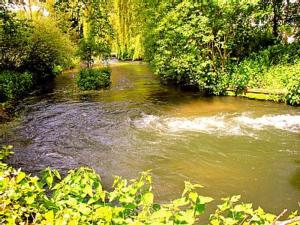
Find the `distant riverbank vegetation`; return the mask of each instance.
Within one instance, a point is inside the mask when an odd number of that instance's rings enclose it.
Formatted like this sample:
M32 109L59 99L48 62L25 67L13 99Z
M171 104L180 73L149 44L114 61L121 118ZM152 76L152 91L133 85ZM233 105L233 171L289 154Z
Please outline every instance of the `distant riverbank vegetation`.
M144 27L144 45L145 49L143 57L150 61L154 71L165 81L175 83L181 86L194 86L208 95L226 95L226 90L231 89L238 95L251 89L262 89L274 95L273 99L286 102L292 105L300 105L299 96L299 72L300 50L299 43L300 5L299 1L251 1L159 1L151 11L151 4L147 12L152 15L153 21L147 22ZM280 96L276 91L281 92Z
M79 85L81 89L89 83L96 82L93 86L97 88L105 86L109 83L110 75L110 69L96 70L92 68L95 59L103 61L108 59L111 51L112 29L108 14L109 5L107 1L91 1L70 2L61 1L55 2L49 1L45 2L35 1L26 2L12 1L0 3L0 103L5 107L24 97L33 91L40 90L45 87L49 86L54 77L65 69L78 66L82 62L81 67L84 69L80 71L78 76L83 75L78 81L84 81L85 85ZM91 76L91 80L87 81L87 75Z
M137 224L141 225L146 224L191 224L208 223L214 225L226 224L231 225L247 224L260 225L278 225L299 224L300 218L296 212L286 217L286 209L278 216L265 212L262 208L254 209L252 204L239 203L240 195L222 199L222 203L218 205L214 213L205 219L203 215L207 204L213 201L211 197L200 196L196 190L202 186L185 182L185 187L181 197L164 204L156 203L152 188L152 179L149 173L142 173L140 177L129 181L120 177L114 179L112 190L108 191L103 188L99 174L88 168L81 168L69 171L63 179L58 171L48 168L42 172L39 177L27 174L20 169L15 169L2 162L4 158L11 154L12 146L5 146L0 151L0 223L9 225L20 224L62 225L115 224Z
M25 95L33 89L52 79L60 70L73 64L70 57L74 51L74 47L68 36L59 29L54 21L43 17L32 20L20 17L8 10L4 5L0 5L0 81L0 98L1 102L5 102L20 98Z
M64 69L81 64L84 71L78 74L100 74L96 72L86 73L86 67L91 71L94 63L105 64L112 54L122 60L141 60L148 61L156 74L166 83L171 83L184 87L193 87L207 95L226 95L230 89L235 95L242 95L254 89L268 93L270 99L296 105L300 104L299 90L300 32L300 1L280 0L273 1L265 0L221 1L161 0L100 0L50 1L36 1L23 2L15 1L1 2L0 23L0 80L0 99L2 103L23 97L30 92L46 84ZM91 80L96 80L95 75Z

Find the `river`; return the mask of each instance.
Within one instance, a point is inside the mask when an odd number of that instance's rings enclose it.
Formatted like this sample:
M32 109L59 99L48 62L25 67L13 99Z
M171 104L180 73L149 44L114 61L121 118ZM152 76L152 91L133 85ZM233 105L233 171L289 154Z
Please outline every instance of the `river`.
M185 180L204 185L200 193L217 199L235 194L241 194L243 202L253 202L255 206L261 206L268 211L279 213L285 208L292 210L299 208L300 194L300 112L299 108L271 102L257 101L233 97L203 97L197 93L181 91L175 88L161 85L145 63L118 63L112 65L112 84L110 89L95 92L79 93L74 82L75 71L69 71L57 77L52 91L42 96L27 98L20 107L20 116L18 120L1 127L1 143L11 144L15 146L15 155L9 159L9 163L34 174L48 166L58 169L64 173L69 169L85 165L93 168L100 174L105 186L110 187L114 174L129 178L137 177L140 171L152 170L154 190L157 201L165 202L179 195L183 189Z

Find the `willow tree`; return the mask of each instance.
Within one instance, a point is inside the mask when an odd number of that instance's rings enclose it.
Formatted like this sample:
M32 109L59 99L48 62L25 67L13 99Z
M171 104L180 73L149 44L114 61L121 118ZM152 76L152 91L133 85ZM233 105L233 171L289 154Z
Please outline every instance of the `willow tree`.
M61 0L56 3L55 8L57 20L60 22L61 28L67 32L71 33L76 34L74 40L79 42L79 54L81 58L86 64L89 68L92 66L95 57L99 57L101 59L105 59L109 56L111 51L112 33L112 27L110 22L109 13L109 0Z
M142 39L142 33L144 21L141 18L142 9L142 5L143 1L137 0L114 0L113 5L112 22L114 26L115 36L114 50L117 52L118 58L125 59L137 59L141 58L143 54Z

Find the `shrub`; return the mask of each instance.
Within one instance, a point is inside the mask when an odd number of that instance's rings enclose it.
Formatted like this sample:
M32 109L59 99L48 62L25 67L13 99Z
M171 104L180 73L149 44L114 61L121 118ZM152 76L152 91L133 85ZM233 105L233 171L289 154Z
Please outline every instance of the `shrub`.
M196 1L184 0L169 9L159 22L153 35L156 40L151 49L150 58L156 73L166 80L171 80L181 84L195 85L208 94L222 95L227 88L229 81L227 75L230 69L230 62L237 62L250 54L250 53L261 49L273 41L267 26L254 25L253 23L259 23L262 10L257 2L241 1L239 3L228 1L225 5L223 1Z
M1 203L0 216L0 223L9 225L18 224L25 224L58 225L65 224L74 225L105 224L123 225L136 224L142 225L187 224L185 225L199 224L199 218L204 213L207 203L212 202L212 198L199 195L196 189L202 186L185 182L185 188L181 197L164 204L156 204L152 190L152 179L148 172L143 172L139 178L128 181L119 177L114 178L112 191L104 190L102 186L100 176L91 169L87 168L81 168L69 171L68 175L62 179L58 171L48 168L42 172L41 177L34 177L25 173L21 169L17 170L3 163L2 159L11 154L12 145L0 150L0 199ZM261 208L253 209L252 204L239 203L240 196L234 196L229 198L225 198L214 213L209 218L209 223L213 225L222 224L230 224L234 225L243 224L263 225L272 224L281 224L278 219L275 215L264 212ZM282 222L284 224L291 224L300 220L295 212L289 221Z
M17 72L9 71L4 71L0 72L0 102L3 102L11 100L20 98L27 94L31 89L32 87L32 74L28 72L21 73Z
M288 85L287 89L288 91L285 97L287 103L291 105L300 105L300 78L300 74L299 75L298 77L293 77ZM300 72L298 71L299 74Z
M33 24L32 33L29 38L31 47L31 49L27 58L24 62L23 68L32 72L34 76L34 82L38 83L42 82L49 77L54 76L57 68L59 66L63 68L69 67L71 64L71 58L75 53L75 49L68 36L60 31L56 23L50 19L42 18L38 21L34 21Z
M75 53L75 48L67 35L61 32L56 23L50 18L41 17L38 21L33 21L24 19L20 19L6 8L0 5L1 12L0 15L0 70L30 71L33 75L33 81L36 85L42 83L45 79L54 75L58 66L64 68L71 65L71 60Z
M250 83L246 83L247 86L255 88L256 87L261 87L271 80L265 80L265 75L269 71L274 69L279 72L281 66L288 65L287 68L291 65L296 65L300 57L300 43L294 43L292 44L283 44L271 46L262 51L253 54L238 64L234 66L233 74L239 75L239 74L243 77L247 77ZM286 73L282 71L284 73L278 73L279 77L274 76L275 79L285 76Z
M254 88L265 89L273 95L271 99L282 101L286 101L288 104L295 105L300 104L298 103L297 87L300 77L300 43L294 43L292 44L278 45L272 46L264 50L252 55L233 67L230 77L230 87L234 90L236 94L240 94L248 88ZM287 92L288 93L284 96L283 92Z
M30 49L29 37L31 32L31 25L29 21L17 18L15 14L10 11L0 2L0 70L14 70L18 69L24 65L24 61L28 58L28 56Z
M246 92L249 80L249 76L245 70L246 69L242 67L237 71L231 75L231 87L232 87L234 92L236 96L241 93Z
M110 84L110 80L111 70L107 67L99 69L86 68L81 70L80 71L77 78L77 83L78 87L82 90L99 90L97 89L108 87Z

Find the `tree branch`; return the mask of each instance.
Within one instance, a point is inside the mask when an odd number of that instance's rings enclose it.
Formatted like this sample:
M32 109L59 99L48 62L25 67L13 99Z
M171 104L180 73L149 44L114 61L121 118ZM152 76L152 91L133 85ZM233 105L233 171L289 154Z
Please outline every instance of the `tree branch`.
M279 221L275 224L278 225L288 225L296 222L300 222L300 216L284 221Z
M300 216L298 216L294 218L287 220L283 221L279 221L279 220L287 211L287 209L286 209L278 216L277 217L270 225L288 225L296 222L300 222Z

